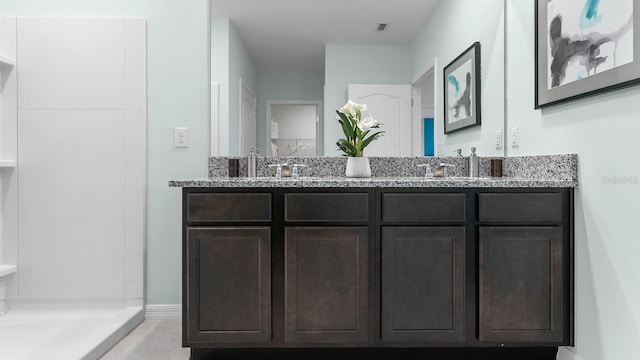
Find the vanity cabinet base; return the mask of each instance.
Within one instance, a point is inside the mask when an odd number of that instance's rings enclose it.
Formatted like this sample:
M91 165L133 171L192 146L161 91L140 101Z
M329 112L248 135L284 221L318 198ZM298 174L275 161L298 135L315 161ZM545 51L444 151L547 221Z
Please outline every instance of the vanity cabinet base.
M287 188L184 188L183 199L183 346L191 349L192 359L242 359L246 358L311 359L369 358L439 360L555 360L558 346L573 346L573 188L382 188L311 188L307 189Z
M200 360L251 359L274 359L285 360L289 359L320 360L330 359L335 360L371 359L442 360L555 360L558 349L557 347L525 347L511 348L504 347L500 348L328 348L246 349L191 349L191 360Z

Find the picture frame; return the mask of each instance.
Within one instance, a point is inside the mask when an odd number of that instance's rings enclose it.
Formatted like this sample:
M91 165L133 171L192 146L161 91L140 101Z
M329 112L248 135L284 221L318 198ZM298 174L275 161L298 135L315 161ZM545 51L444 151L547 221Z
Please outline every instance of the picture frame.
M538 109L638 84L640 83L640 44L636 39L640 39L640 0L630 0L591 2L580 0L535 0L535 104L533 108Z
M481 51L479 42L475 42L450 63L443 68L444 91L444 133L447 134L481 124L481 70L480 61Z

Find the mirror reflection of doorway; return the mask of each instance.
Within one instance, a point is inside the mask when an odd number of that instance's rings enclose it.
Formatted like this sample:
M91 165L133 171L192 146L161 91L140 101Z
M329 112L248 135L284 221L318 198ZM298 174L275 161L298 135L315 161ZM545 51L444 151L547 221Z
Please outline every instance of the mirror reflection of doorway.
M423 119L423 129L422 133L423 137L423 156L435 156L435 128L434 119L435 115L434 82L434 74L431 70L420 84L421 88L421 119Z
M412 150L413 156L426 156L443 155L441 154L436 154L435 137L437 126L435 122L436 118L437 99L435 81L435 74L434 70L437 66L437 59L434 59L433 64L426 69L412 84L412 97L413 101L412 116L412 137L413 143Z
M269 120L267 132L268 138L268 153L275 156L314 156L323 154L322 146L321 105L321 101L309 102L300 102L272 101L267 103L267 115Z

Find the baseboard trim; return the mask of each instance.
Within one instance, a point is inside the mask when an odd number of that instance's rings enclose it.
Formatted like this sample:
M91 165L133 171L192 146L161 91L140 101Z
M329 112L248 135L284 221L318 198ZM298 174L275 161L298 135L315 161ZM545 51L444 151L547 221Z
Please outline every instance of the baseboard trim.
M557 360L584 360L583 358L571 351L566 347L559 347L558 349Z
M158 320L167 319L180 319L182 316L182 306L174 304L161 304L157 305L145 305L145 319L154 319Z

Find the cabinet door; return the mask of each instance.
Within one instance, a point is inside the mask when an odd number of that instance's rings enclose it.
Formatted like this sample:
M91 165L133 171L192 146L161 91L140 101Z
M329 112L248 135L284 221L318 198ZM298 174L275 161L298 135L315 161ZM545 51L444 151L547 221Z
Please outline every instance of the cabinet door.
M517 227L479 227L479 281L480 341L489 342L539 342L560 343L563 339L563 291L564 285L562 252L563 246L562 227Z
M286 258L285 302L286 306L285 333L287 342L329 343L364 342L368 340L368 276L368 227L286 227L285 234Z
M383 227L382 232L382 341L437 342L464 341L464 290L465 232L464 227Z
M185 339L186 345L196 345L200 343L228 343L269 341L271 324L270 231L269 227L257 227L219 228L188 228L187 278L188 283L187 298L187 316L184 325L186 332Z

